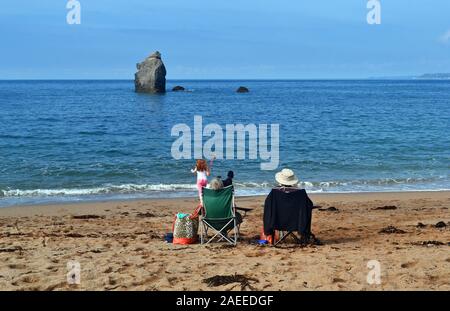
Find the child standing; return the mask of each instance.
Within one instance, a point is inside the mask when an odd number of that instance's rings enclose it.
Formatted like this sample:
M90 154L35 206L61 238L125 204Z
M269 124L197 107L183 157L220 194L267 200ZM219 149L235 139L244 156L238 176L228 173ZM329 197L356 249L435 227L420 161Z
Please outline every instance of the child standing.
M196 161L196 165L194 169L190 169L192 173L197 173L197 182L196 184L198 189L198 193L201 205L203 205L202 196L202 188L207 186L207 178L210 174L210 170L208 167L206 160L202 159L200 159Z

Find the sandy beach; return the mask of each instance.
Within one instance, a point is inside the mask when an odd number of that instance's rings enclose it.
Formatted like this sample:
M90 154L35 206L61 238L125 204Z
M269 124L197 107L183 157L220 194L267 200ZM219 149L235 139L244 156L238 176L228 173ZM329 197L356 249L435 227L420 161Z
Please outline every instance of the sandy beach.
M310 196L318 207L313 213L313 231L324 245L303 247L288 243L280 247L258 246L254 242L261 232L264 197L239 197L235 199L239 206L253 208L247 215L241 228L242 239L235 248L217 242L207 246L197 244L188 246L168 244L162 239L165 233L170 232L174 214L178 212L190 212L197 206L194 198L178 199L126 201L0 208L0 290L253 290L450 290L450 192L405 192L396 193L322 194ZM66 281L67 263L72 259L81 264L81 285L68 285ZM381 265L381 285L371 285L366 282L368 260L378 260ZM218 285L204 280L216 276L229 276L236 274L244 276L244 281Z

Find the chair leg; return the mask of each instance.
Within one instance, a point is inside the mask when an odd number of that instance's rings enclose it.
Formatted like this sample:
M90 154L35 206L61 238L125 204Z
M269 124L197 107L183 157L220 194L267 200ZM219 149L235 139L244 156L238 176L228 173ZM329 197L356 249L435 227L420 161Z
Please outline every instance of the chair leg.
M288 234L282 234L282 235L278 241L273 245L276 246L283 241L291 234L293 233L291 232L286 233Z
M227 224L223 225L225 226L219 230L215 229L213 230L217 233L210 238L206 237L207 241L205 244L207 244L214 240L214 239L218 238L218 241L226 240L229 243L233 245L234 245L237 243L233 242L233 240L229 238L221 232L224 232L225 228L231 223L235 224L237 223L232 221L234 220L230 220ZM207 233L207 229L209 225L206 224L208 223L204 223L205 225L205 230Z
M293 235L297 243L301 244L302 242L301 238L299 238L294 232Z
M205 241L207 241L206 244L208 244L209 243L208 238L208 226L203 222L202 221L201 232L201 244L205 244Z
M284 232L281 233L281 237L279 241L278 241L273 245L275 246L283 241L290 235L292 235L296 241L297 243L301 243L301 239L299 238L298 237L293 231L290 231L285 234L284 233Z
M220 236L220 239L217 241L220 241L224 239L225 240L229 243L234 245L233 241L229 238L225 236L220 232L222 231L217 231L217 233L206 242L206 244L210 243L212 241L217 237Z
M239 228L236 224L236 218L234 221L234 245L238 244L237 243L237 239L239 238Z
M201 222L200 231L201 244L205 243L204 242L204 235L203 237L204 233L204 226L203 222Z

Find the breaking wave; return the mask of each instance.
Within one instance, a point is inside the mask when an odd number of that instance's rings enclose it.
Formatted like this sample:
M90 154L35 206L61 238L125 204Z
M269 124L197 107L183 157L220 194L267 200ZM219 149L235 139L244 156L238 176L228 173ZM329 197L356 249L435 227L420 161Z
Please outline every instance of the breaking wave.
M95 195L122 194L145 193L145 192L162 191L196 190L195 185L191 184L141 184L143 185L135 184L125 184L123 185L109 185L100 187L86 188L72 188L50 189L32 189L28 190L16 189L0 190L0 197L37 197L42 196L46 197L51 196L72 196Z
M86 196L131 195L147 195L151 197L158 193L169 196L173 193L195 193L196 189L196 184L181 183L179 184L136 184L106 185L98 187L88 188L35 189L0 189L0 198L43 197L81 197ZM417 178L395 179L362 180L346 181L304 181L299 184L310 192L357 192L380 191L413 190L450 190L450 184L447 178ZM273 182L247 182L245 183L235 182L236 191L241 195L252 194L262 194L275 185Z

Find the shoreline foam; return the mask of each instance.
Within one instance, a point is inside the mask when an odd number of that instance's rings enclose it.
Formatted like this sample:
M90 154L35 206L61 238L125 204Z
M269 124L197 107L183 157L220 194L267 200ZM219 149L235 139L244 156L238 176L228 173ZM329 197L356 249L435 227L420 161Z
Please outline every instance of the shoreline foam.
M42 204L51 203L56 204L61 203L107 201L123 200L146 199L158 199L168 197L178 198L195 197L197 192L195 184L184 183L186 184L135 184L107 185L90 188L76 188L44 189L24 190L16 189L0 190L0 208L9 206ZM416 184L398 183L396 187L393 187L391 182L388 187L384 184L375 184L369 185L361 183L362 187L358 188L358 184L342 182L304 182L300 185L310 193L363 193L404 192L419 192L450 191L450 188L443 187L447 184L431 187L425 184ZM239 196L257 196L267 194L270 190L272 185L266 182L261 183L250 182L246 183L235 183L236 191ZM349 184L349 189L345 187ZM335 185L329 186L334 183Z

